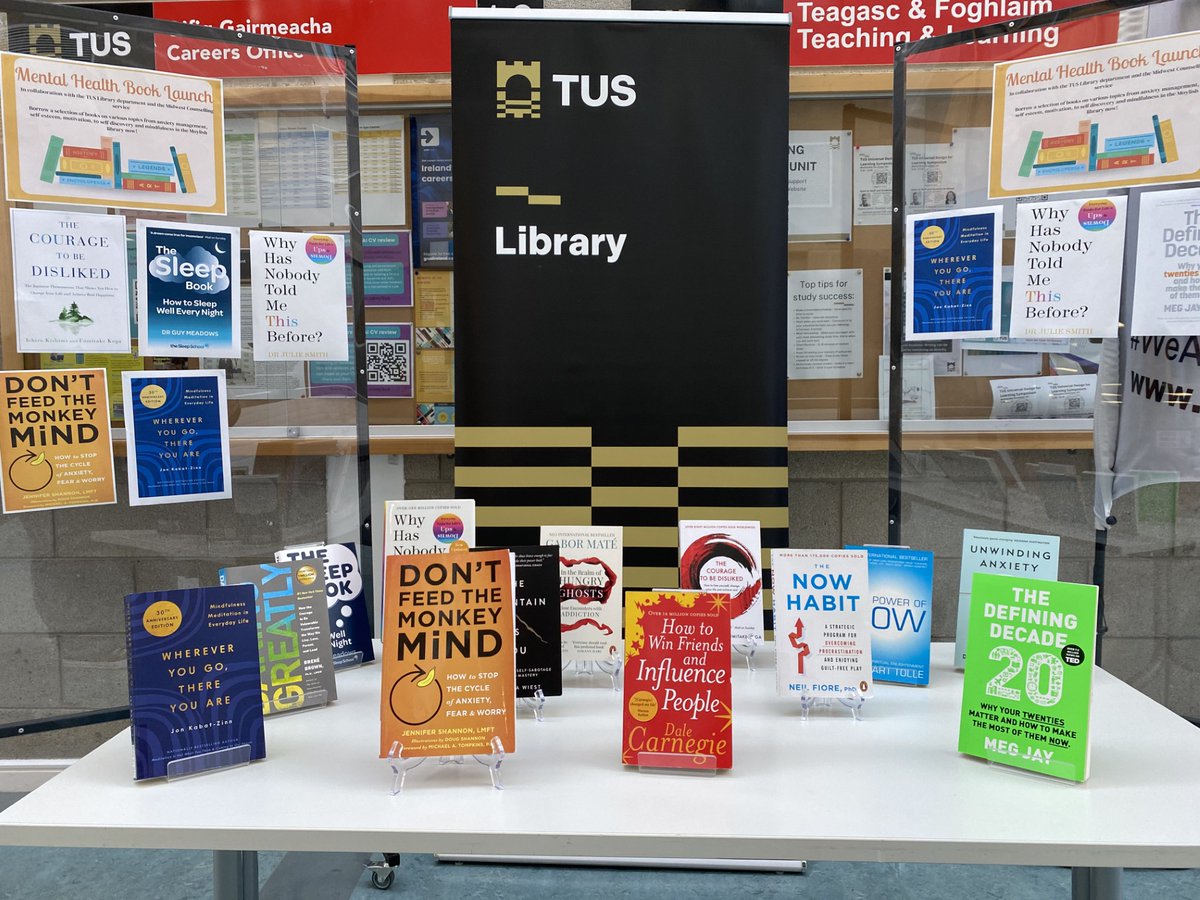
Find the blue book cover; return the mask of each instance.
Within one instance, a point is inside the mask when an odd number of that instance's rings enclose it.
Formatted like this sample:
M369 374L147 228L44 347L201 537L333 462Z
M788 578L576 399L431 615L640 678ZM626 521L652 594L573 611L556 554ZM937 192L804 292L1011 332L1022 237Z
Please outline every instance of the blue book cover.
M921 685L929 684L931 636L934 554L930 551L888 546L867 546L868 555L868 574L871 599L871 642L874 680L884 682Z
M911 300L906 306L906 337L910 340L926 337L959 338L999 336L999 309L1003 234L1001 207L985 207L960 212L913 215L908 217L909 232L907 246L909 264L906 284Z
M233 227L159 222L139 220L137 226L139 354L146 356L241 358L241 261L239 229Z
M351 658L360 652L362 664L375 660L356 543L341 543L309 545L276 551L276 562L321 559L325 568L325 590L334 666L349 664Z
M265 747L253 589L244 585L135 593L125 597L131 717L136 779L165 778L171 763L203 754L249 745L251 759L265 758Z
M219 370L182 370L147 373L128 371L122 373L130 505L141 505L229 498L231 494L229 440L227 417L225 373Z

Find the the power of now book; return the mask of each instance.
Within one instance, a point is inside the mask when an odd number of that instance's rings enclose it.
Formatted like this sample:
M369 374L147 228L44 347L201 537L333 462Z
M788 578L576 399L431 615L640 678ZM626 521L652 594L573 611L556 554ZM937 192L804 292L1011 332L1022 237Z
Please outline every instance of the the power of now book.
M622 763L652 767L730 769L733 761L730 617L730 595L690 591L629 591L625 599L626 648L625 653Z
M515 704L516 688L512 552L505 549L387 556L385 561L382 669L380 756L427 757L491 753L493 739L498 737L506 753L515 747Z
M1090 715L1099 589L1095 586L1020 577L977 573L973 578L958 748L962 753L1046 775L1079 782L1087 779L1090 754Z
M307 545L288 548L275 552L276 562L302 560L319 561L324 567L324 585L330 632L330 640L335 665L350 664L350 659L361 654L361 663L373 661L375 657L363 588L363 582L355 542Z
M125 597L125 607L131 717L136 779L155 779L172 774L172 764L187 772L188 761L203 755L245 747L250 760L265 758L265 742L259 678L259 663L253 589L247 585L135 593Z
M623 531L620 526L541 526L540 544L558 546L560 586L560 621L563 661L609 661L622 647L622 607Z
M904 684L927 685L930 679L930 663L934 558L933 552L893 546L866 546L847 549L867 549L869 574L872 666L874 680Z
M221 584L249 584L253 588L258 630L262 708L265 715L294 711L335 701L337 694L328 618L326 612L324 567L316 560L296 560L225 568L220 569Z
M763 601L763 580L761 562L761 527L759 521L683 520L679 524L680 586L683 590L698 590L714 593L728 593L731 598L731 624L732 640L735 645L762 643L764 636Z
M808 550L778 549L770 551L774 576L774 628L776 639L777 688L780 695L806 697L835 697L855 691L866 694L873 684L870 618L871 598L866 550Z
M475 545L475 500L390 500L385 503L385 520L384 555L441 552L470 548Z
M1058 577L1060 538L1056 536L1028 533L964 529L961 562L958 611L955 648L955 668L963 669L965 659L972 579L976 572L999 574L1054 580Z

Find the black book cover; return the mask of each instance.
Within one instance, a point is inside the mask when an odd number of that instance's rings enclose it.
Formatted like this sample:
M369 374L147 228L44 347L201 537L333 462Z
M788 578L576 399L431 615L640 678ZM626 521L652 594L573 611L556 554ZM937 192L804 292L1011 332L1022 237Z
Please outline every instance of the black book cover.
M562 669L558 553L556 546L526 546L510 548L514 556L516 644L516 677L518 698L532 698L539 687L545 696L562 696Z

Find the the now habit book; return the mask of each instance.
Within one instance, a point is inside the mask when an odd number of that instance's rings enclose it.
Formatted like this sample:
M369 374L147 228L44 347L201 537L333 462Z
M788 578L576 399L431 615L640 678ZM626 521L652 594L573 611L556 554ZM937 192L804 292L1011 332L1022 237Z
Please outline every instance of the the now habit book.
M297 560L293 561L224 568L219 571L222 584L249 584L253 588L257 619L263 713L269 715L334 702L337 696L328 618L326 611L324 568L317 561Z
M387 556L385 563L381 703L381 758L394 752L404 757L453 756L491 753L493 738L499 738L505 752L513 752L515 740L515 655L512 553L505 550Z
M125 597L125 606L132 731L136 779L153 779L170 775L172 764L186 768L189 760L211 753L247 747L245 759L262 759L265 755L253 589L244 585L135 593Z
M1090 759L1090 716L1098 604L1097 586L979 573L973 577L958 748L960 752L995 762L1077 782L1087 779Z
M733 762L730 614L728 595L686 591L628 591L625 600L626 644L625 657L622 763L654 767L730 769Z

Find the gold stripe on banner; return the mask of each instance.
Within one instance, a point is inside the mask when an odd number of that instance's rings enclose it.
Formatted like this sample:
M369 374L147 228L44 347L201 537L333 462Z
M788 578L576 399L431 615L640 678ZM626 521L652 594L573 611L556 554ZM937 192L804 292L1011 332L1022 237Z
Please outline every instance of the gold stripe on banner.
M593 446L592 451L592 465L600 467L665 467L672 468L678 466L678 448L673 446L618 447L614 446Z
M581 466L458 466L455 470L455 484L459 487L494 487L499 488L522 487L591 487L591 467Z
M661 548L665 547L677 548L679 535L677 527L671 526L635 526L625 525L624 530L624 546L629 547Z
M541 194L532 194L527 186L496 186L496 197L525 197L528 205L543 205L556 206L561 205L561 195Z
M593 506L608 507L673 507L678 505L678 487L644 487L594 486L591 493Z
M677 567L655 567L627 566L623 568L622 575L625 584L652 590L657 589L677 589L679 581L679 571Z
M784 507L740 507L704 506L702 507L680 507L679 512L680 519L759 520L763 528L788 528L788 509Z
M541 507L485 506L479 505L476 511L476 522L479 527L534 527L544 525L568 526L591 525L591 507Z
M455 432L455 444L459 447L484 448L506 448L527 447L550 448L579 448L591 446L591 429L587 427L551 427L487 426L473 427L457 426Z
M785 447L787 443L787 426L734 427L704 427L682 426L678 428L679 447Z
M786 488L788 484L788 470L786 466L766 467L706 466L679 467L678 482L680 488Z

